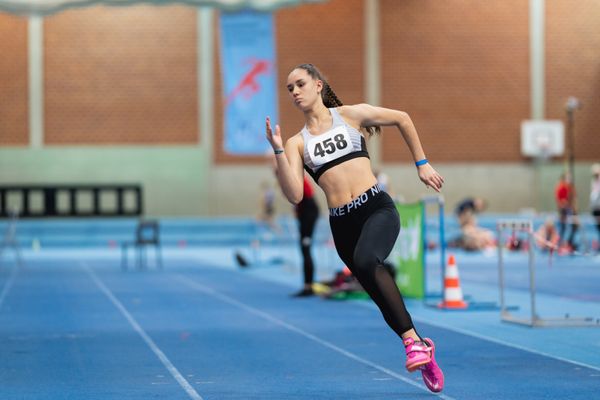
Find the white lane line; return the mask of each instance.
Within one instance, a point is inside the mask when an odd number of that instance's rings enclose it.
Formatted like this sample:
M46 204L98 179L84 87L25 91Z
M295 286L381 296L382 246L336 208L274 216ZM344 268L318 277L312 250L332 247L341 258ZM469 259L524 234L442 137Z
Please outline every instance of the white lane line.
M440 328L449 330L458 333L494 343L512 348L553 359L564 362L598 371L600 371L600 367L588 364L548 353L529 348L523 345L519 345L499 339L481 334L465 329L452 326L437 322L421 317L417 317L411 314L413 320ZM355 301L354 303L360 306L377 310L377 307L374 303L370 302ZM276 281L278 284L293 287L295 287L287 282ZM262 277L253 276L254 279L272 282L272 280L269 280Z
M468 336L491 342L523 351L550 358L560 361L599 371L600 371L600 367L565 358L526 347L474 332L464 329L418 317L411 317L415 321L451 331ZM375 309L377 309L375 304L371 303L363 303L355 302L364 307Z
M1 293L0 294L0 310L2 306L4 302L4 301L12 287L20 269L20 267L15 266L12 270L10 275L3 288Z
M193 400L203 400L203 399L175 367L164 353L159 348L122 304L104 284L89 266L83 264L85 269L99 288L109 299L127 320L133 328L141 337L151 350L159 359L173 377Z
M242 309L248 312L300 335L349 358L386 374L390 376L430 393L430 392L424 385L417 383L412 380L382 366L372 362L339 347L330 342L320 338L297 327L281 320L265 312L245 304L235 299L216 291L185 276L177 273L178 280L189 287L211 296L231 305ZM447 400L455 400L454 398L441 394L436 397Z

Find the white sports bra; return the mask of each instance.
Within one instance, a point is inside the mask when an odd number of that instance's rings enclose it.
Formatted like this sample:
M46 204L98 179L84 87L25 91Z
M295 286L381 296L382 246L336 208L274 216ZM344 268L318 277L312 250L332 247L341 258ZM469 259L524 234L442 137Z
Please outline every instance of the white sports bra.
M365 139L361 132L347 124L339 114L336 108L329 108L333 121L331 129L323 133L316 136L309 133L305 125L302 130L302 134L304 142L304 149L303 156L305 169L316 182L325 171L348 160L359 157L369 157L366 145Z

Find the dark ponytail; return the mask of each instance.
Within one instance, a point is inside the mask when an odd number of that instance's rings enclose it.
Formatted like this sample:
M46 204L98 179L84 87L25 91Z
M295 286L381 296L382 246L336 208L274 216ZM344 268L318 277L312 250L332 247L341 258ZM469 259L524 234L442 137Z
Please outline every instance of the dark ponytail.
M317 68L317 67L312 64L301 64L293 69L302 69L306 71L313 79L317 80L321 80L323 83L323 89L321 93L322 100L324 105L328 108L333 108L338 107L343 105L342 101L339 99L331 87ZM380 126L370 126L365 128L369 135L371 138L371 136L380 134L381 130Z

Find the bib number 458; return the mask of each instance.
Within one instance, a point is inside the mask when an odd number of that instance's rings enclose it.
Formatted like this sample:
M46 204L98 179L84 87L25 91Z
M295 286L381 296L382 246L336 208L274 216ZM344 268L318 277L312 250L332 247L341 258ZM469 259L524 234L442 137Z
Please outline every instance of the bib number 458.
M342 150L346 148L348 144L343 134L338 134L331 138L326 139L319 143L316 143L314 149L314 156L323 157L327 154L333 154L337 149Z

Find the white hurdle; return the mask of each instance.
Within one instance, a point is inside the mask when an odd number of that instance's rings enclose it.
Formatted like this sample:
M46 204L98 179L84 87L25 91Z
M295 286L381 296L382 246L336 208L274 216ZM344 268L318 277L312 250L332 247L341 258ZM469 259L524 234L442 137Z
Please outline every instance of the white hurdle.
M564 317L552 318L542 318L537 314L536 304L535 270L534 237L533 224L531 220L499 220L497 223L497 235L499 241L498 250L498 260L499 282L501 321L534 327L586 326L593 327L600 327L600 318L584 317L571 317L568 313ZM530 318L520 318L510 313L506 306L504 292L505 285L504 280L504 260L503 256L504 248L500 243L504 229L510 229L514 232L518 231L526 233L529 241L529 254L528 258L529 270L529 283L531 314Z

